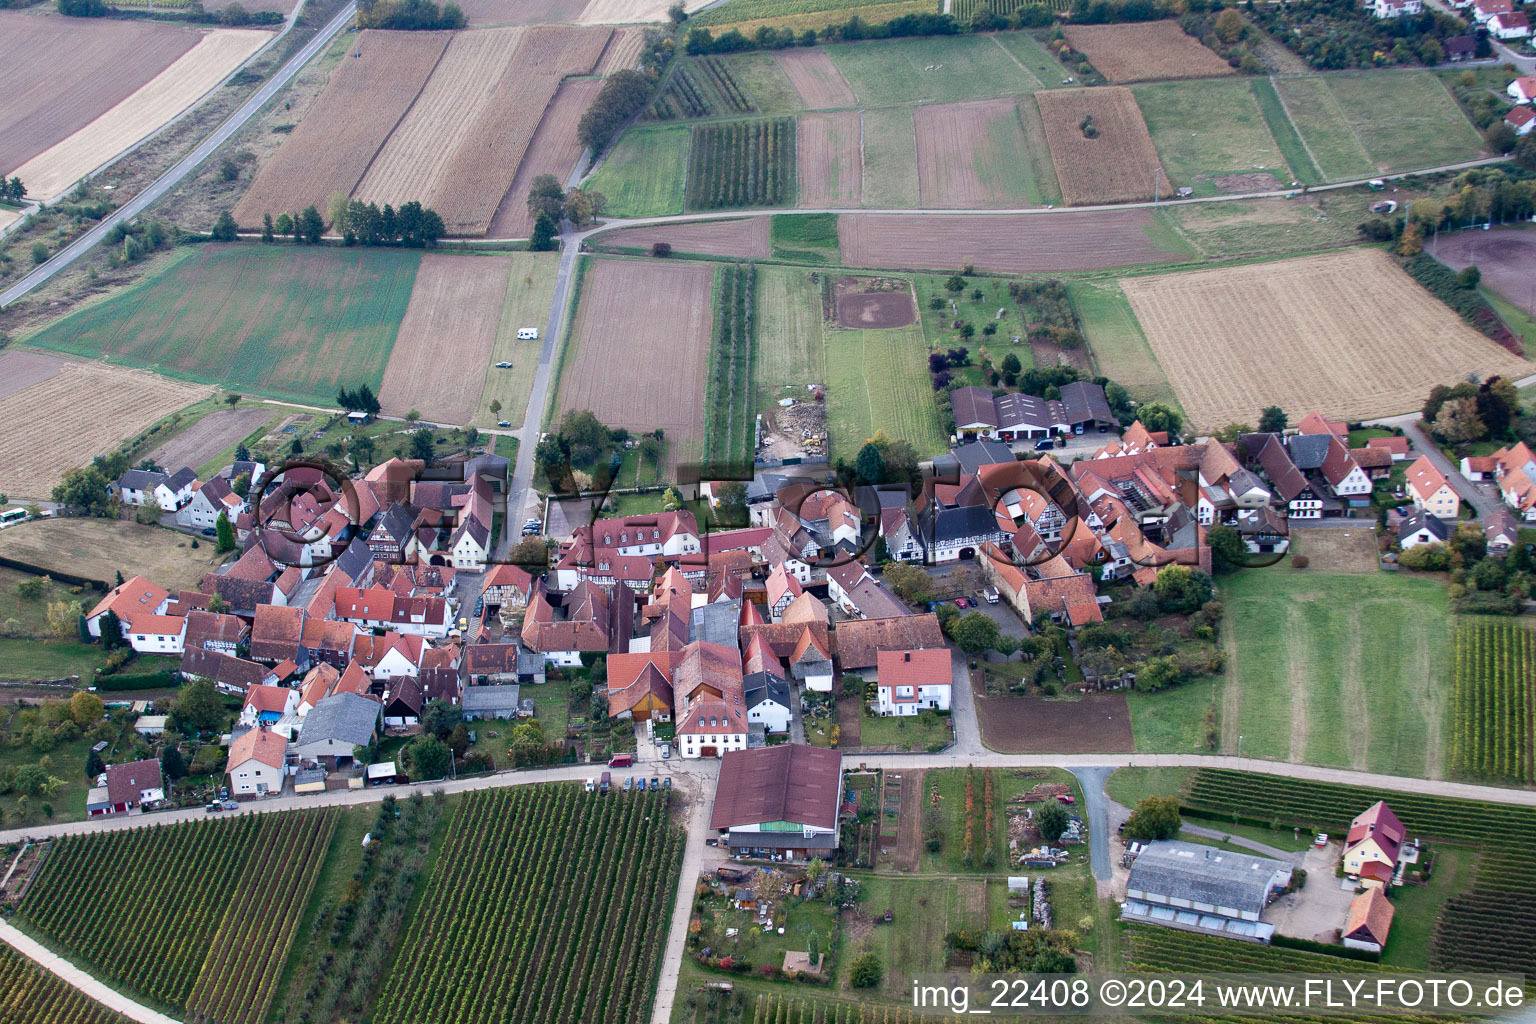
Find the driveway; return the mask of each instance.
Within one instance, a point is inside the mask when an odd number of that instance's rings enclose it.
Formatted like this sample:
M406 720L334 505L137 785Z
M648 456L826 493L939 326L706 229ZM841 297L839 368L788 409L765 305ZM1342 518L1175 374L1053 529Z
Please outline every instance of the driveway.
M1271 906L1264 916L1280 933L1294 937L1322 942L1332 942L1345 922L1350 904L1355 897L1354 888L1341 889L1341 880L1335 877L1334 866L1343 851L1338 843L1331 843L1323 849L1312 847L1305 853L1302 866L1308 875L1302 889L1282 897Z
M1425 455L1444 476L1461 498L1477 511L1479 518L1488 516L1503 505L1497 494L1490 494L1479 488L1461 474L1457 465L1444 455L1422 428L1420 416L1416 413L1370 421L1363 426L1401 427L1411 442L1416 454Z

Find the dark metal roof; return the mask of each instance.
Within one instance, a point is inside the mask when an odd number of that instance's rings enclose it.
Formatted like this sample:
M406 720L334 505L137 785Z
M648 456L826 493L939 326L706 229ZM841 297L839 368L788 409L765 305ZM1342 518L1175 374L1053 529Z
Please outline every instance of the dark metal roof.
M774 822L788 822L828 829L835 829L840 791L840 755L837 751L797 743L757 749L730 751L722 758L710 827L717 831L741 826Z

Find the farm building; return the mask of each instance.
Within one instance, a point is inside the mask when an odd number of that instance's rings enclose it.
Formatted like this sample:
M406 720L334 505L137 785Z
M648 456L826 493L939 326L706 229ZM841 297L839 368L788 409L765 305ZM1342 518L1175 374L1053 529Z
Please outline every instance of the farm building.
M840 794L840 755L835 751L797 743L729 752L722 759L709 828L720 834L733 854L753 858L794 861L825 855L838 847L838 809Z
M1351 901L1345 925L1340 933L1345 947L1379 953L1386 943L1395 911L1394 907L1381 889L1371 888Z
M338 693L319 701L304 719L298 736L293 745L293 750L301 759L319 762L332 769L350 767L354 760L354 749L369 745L376 736L382 706L377 700L354 693Z
M1096 428L1101 433L1111 430L1118 430L1120 425L1109 405L1103 386L1092 382L1075 381L1060 388L1060 401L1065 413L1066 422L1074 433L1083 433Z
M1267 943L1275 928L1259 919L1271 900L1291 883L1293 868L1285 862L1178 841L1150 842L1133 862L1127 885L1127 897L1122 906L1122 919Z

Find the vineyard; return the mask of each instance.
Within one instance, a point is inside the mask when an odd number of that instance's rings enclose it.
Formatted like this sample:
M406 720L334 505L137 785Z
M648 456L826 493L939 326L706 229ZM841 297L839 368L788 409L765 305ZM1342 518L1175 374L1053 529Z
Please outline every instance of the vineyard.
M90 999L79 991L5 945L0 944L0 1019L9 1024L128 1024L128 1019Z
M68 837L57 840L20 909L17 921L27 930L84 965L103 980L167 1005L225 1024L250 1024L263 1020L301 914L330 841L337 815L328 810L244 816L228 822L194 822Z
M648 1019L685 837L669 820L669 792L590 796L574 783L478 791L465 796L423 896L413 915L371 1018L375 1024L493 1020L501 1022L636 1022Z
M989 10L1000 16L1008 17L1026 6L1034 6L1034 0L952 0L950 12L961 24L969 24L974 16L980 11ZM1043 5L1054 12L1067 10L1071 5L1070 0L1044 0Z
M709 117L724 114L749 114L759 112L753 98L725 60L719 57L705 57L697 61L678 66L646 114L647 119L660 121Z
M778 118L769 120L743 121L702 124L694 128L689 163L686 203L690 210L731 209L755 206L776 206L790 204L794 199L796 126L793 118Z
M1478 861L1471 891L1455 895L1447 900L1438 918L1431 943L1431 964L1432 969L1522 973L1529 977L1536 975L1536 885L1531 878L1528 860L1521 852L1485 852Z
M715 310L715 337L711 348L707 393L707 425L705 433L705 459L712 464L728 464L750 474L756 446L755 390L752 377L753 353L756 344L755 317L755 268L750 264L738 263L723 267L717 274Z
M930 1024L947 1020L957 1021L965 1018L939 1016L925 1012L921 1013L902 1007L819 1003L813 999L772 994L756 996L749 1024Z
M1452 771L1528 784L1536 781L1536 746L1533 742L1533 712L1536 708L1536 634L1515 619L1464 618L1455 630L1453 651L1454 673L1450 762Z

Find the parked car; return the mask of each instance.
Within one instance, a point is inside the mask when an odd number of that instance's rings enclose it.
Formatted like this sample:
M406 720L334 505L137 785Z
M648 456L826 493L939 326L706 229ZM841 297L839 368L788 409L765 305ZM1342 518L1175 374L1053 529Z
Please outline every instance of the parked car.
M507 368L511 368L512 363L507 361L503 361L495 364L496 368L506 369Z
M511 422L506 420L501 420L497 422L497 426L503 428L507 428L512 426Z
M669 776L662 779L662 789L668 789L672 788L672 780L670 776Z
M1317 848L1322 848L1327 846L1329 839L1328 835L1323 833L1319 833L1315 835L1314 843Z
M661 757L664 759L670 759L672 750L670 742L665 742L661 744Z
M715 847L719 847L719 842L718 838L707 838L705 841L706 846Z
M650 780L650 789L655 790L661 788L659 777L653 776Z
M1048 437L1037 440L1034 447L1035 451L1042 451L1051 449L1055 447L1056 443L1055 439Z
M222 803L223 810L239 810L239 805L235 801L226 799Z
M611 773L604 770L601 774L599 781L599 789L600 793L606 795L610 788L611 784Z
M622 785L622 789L627 792L633 788L634 784L634 780L632 776L627 776Z
M644 777L642 777L637 780L635 788L638 791L642 792L646 790L646 781Z
M205 806L205 813L213 813L222 811L223 807L222 803L214 802Z
M589 793L594 792L596 788L596 781L590 777L585 780L585 791Z
M965 598L958 598L953 602L957 608L966 609L973 606L973 602Z
M626 753L613 754L608 765L611 768L626 768L632 766L634 762L634 758L632 754Z
M216 529L210 528L205 528L200 531L200 534L205 537L216 537L217 533Z

